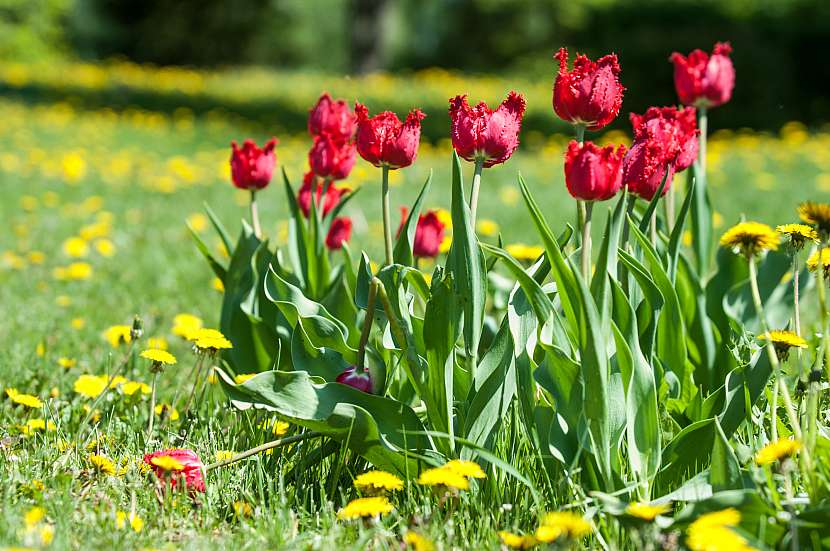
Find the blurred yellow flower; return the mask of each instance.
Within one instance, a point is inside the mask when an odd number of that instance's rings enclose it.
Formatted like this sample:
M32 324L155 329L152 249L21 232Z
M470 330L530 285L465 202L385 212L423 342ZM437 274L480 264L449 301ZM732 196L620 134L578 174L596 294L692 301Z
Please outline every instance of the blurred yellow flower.
M162 337L151 337L147 339L147 346L150 348L162 350L168 350L169 346L166 339Z
M544 253L544 248L537 245L528 245L520 243L506 245L505 249L509 254L518 260L527 261L534 261Z
M28 394L19 393L15 388L8 388L4 391L11 402L17 405L21 405L28 408L37 409L41 408L43 406L43 402L38 397Z
M213 329L203 328L197 330L188 337L193 341L195 346L200 350L213 352L222 349L229 349L233 347L231 343L220 331Z
M469 483L466 477L442 467L428 469L422 472L416 482L421 485L435 487L442 487L454 490L467 490L469 487Z
M742 222L734 226L725 232L720 239L720 246L731 249L737 254L742 254L748 257L770 250L777 250L779 244L779 240L778 236L772 228L766 224L748 221L750 222Z
M94 398L101 394L106 389L108 379L104 376L100 376L85 374L78 376L73 386L73 391L87 398Z
M498 233L499 229L498 225L495 221L488 219L481 219L476 224L477 228L477 232L481 235L487 237L494 236Z
M203 231L207 228L208 222L208 217L201 213L193 213L187 217L186 222L188 226L196 232L199 233Z
M87 459L95 471L99 473L109 475L111 476L116 474L116 469L114 463L108 458L102 455L96 454L90 454Z
M168 417L171 421L175 421L179 419L179 413L177 409L167 404L157 404L154 409L155 414L161 417Z
M741 518L740 514L736 509L730 508L725 510L704 514L690 524L687 530L686 544L691 551L750 551L754 549L744 538L730 528L737 526Z
M653 521L656 517L665 513L671 510L671 503L655 504L651 504L639 502L633 502L628 504L624 512L629 515L649 522Z
M365 518L378 517L389 513L395 509L386 497L365 497L352 500L344 507L338 511L337 518L341 520L349 520L361 518Z
M498 535L503 545L513 549L530 549L538 545L538 541L534 536L517 534L506 531L499 531Z
M155 363L161 364L172 365L178 363L174 355L164 350L151 348L145 350L140 353L140 357L150 360Z
M807 201L800 204L798 208L798 212L800 219L804 222L815 226L821 231L826 233L830 231L830 204Z
M217 277L214 277L211 282L211 285L213 289L219 292L224 292L224 285L222 281L222 280Z
M141 393L146 395L151 393L151 388L148 384L141 382L133 381L129 381L121 385L121 389L124 395L131 396L140 391Z
M70 326L74 329L76 330L80 330L84 328L85 324L85 319L80 317L75 317L77 318L72 318L70 321Z
M98 239L94 242L94 246L98 254L105 257L111 257L115 255L116 249L114 243L108 239L102 238Z
M144 521L139 516L134 513L127 513L123 511L117 511L115 521L116 528L120 530L126 527L128 522L131 529L136 533L141 531L144 525Z
M354 486L359 489L372 492L377 491L395 491L403 488L403 482L399 477L384 471L374 470L362 473L354 479Z
M572 512L550 512L544 516L536 533L536 537L540 542L550 543L562 537L574 539L578 539L583 537L591 532L591 524L580 515Z
M69 369L74 368L77 364L77 360L75 359L64 357L60 357L57 361L59 366L65 369Z
M190 340L192 335L194 335L197 331L203 327L203 321L197 316L190 314L183 313L174 316L172 332L173 334L184 338Z
M174 471L178 472L184 470L184 465L174 458L168 455L161 455L150 458L151 464L164 470L169 472Z
M780 460L791 457L797 453L801 447L800 441L792 439L784 439L768 444L758 451L755 457L755 462L759 465L768 465Z
M104 333L105 338L113 348L117 348L122 344L126 344L130 343L132 339L131 334L131 326L125 325L114 325L106 329Z
M79 237L70 237L63 242L62 249L65 255L74 258L81 258L87 256L89 252L89 247L86 241Z
M435 547L433 543L423 535L413 531L407 531L407 532L403 540L406 545L417 551L434 551Z

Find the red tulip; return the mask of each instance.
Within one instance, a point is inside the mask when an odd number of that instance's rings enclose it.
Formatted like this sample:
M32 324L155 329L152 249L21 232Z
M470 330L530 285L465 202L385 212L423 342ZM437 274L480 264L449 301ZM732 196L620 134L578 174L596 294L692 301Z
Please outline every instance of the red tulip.
M683 104L701 107L714 107L730 101L735 82L735 70L729 55L732 49L729 43L719 43L715 44L713 52L711 56L699 49L694 50L686 57L676 52L670 56L670 60L674 65L674 78L675 86L679 99Z
M321 196L323 191L321 183L316 182L316 178L313 172L310 171L305 174L303 183L298 192L298 204L304 216L307 218L310 213L312 190L313 185L315 188L315 207L319 208ZM323 204L323 216L325 216L334 208L338 205L343 195L351 191L348 187L338 187L333 184L329 184Z
M601 148L589 141L585 141L582 145L575 141L571 141L566 153L564 166L566 186L569 192L574 198L589 201L600 201L609 199L617 193L622 185L622 163L626 150L625 145L619 145L616 150L612 145Z
M519 133L526 104L524 97L511 90L508 96L494 112L482 101L473 108L468 104L466 95L460 95L450 100L451 133L453 146L460 157L472 162L482 158L484 168L505 162L512 155L519 143Z
M265 188L270 182L276 161L274 149L277 142L276 138L271 138L261 150L251 139L245 139L241 150L235 141L231 142L232 150L232 155L230 160L233 184L238 188L249 190L259 190Z
M313 146L309 152L309 163L314 173L319 177L334 180L346 179L356 162L355 145L348 142L337 143L329 134L323 134L315 137Z
M564 120L573 124L584 124L588 130L598 130L610 123L619 113L625 88L619 82L620 67L615 54L606 55L594 62L583 55L577 55L573 70L567 71L568 54L567 49L561 48L554 57L559 61L559 67L553 90L553 106L557 115Z
M689 107L678 109L674 107L650 107L644 115L631 114L630 118L634 131L635 141L651 140L661 143L665 152L666 157L673 159L675 171L680 172L691 166L697 157L699 144L695 108Z
M650 201L654 196L668 170L668 175L662 195L665 195L671 185L675 170L672 158L667 155L663 145L658 142L649 140L635 142L623 160L623 184L627 186L630 192Z
M357 129L356 140L358 153L367 161L378 167L385 166L391 169L402 168L411 165L417 154L421 130L420 122L425 116L419 109L411 110L403 124L394 113L386 111L370 118L367 109L364 105L357 103L355 109L357 116Z
M444 238L445 230L445 226L438 217L437 211L431 210L425 214L419 216L413 244L413 255L417 257L434 258L440 253L440 246Z
M344 100L333 100L327 92L320 96L317 103L310 111L308 122L308 128L311 135L316 136L327 134L333 137L336 141L343 142L349 141L354 133L355 123L355 115Z
M175 489L179 480L182 480L188 491L205 492L205 485L203 469L204 465L194 451L187 449L168 449L144 455L143 460L153 471L157 478L164 483Z
M349 241L351 235L352 225L351 219L347 217L336 217L332 222L325 241L326 247L330 250L337 250L341 248L344 242Z
M351 366L338 375L336 379L336 382L350 386L366 393L372 393L373 384L372 383L372 379L368 368L363 367L362 371L356 366Z

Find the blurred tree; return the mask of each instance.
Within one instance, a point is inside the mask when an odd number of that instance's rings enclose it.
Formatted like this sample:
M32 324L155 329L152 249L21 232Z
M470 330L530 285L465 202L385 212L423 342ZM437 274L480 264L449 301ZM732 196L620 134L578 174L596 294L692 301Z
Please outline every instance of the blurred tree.
M19 61L35 61L56 56L67 55L67 43L65 39L64 29L67 15L71 7L71 0L0 0L0 59L11 59Z

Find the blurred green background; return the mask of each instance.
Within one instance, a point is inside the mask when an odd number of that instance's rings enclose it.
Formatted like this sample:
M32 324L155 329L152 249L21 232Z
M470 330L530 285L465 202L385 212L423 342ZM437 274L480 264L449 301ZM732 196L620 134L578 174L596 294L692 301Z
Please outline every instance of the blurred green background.
M141 63L216 68L255 66L340 76L382 71L402 75L431 66L549 84L556 73L552 53L562 44L595 56L614 50L620 57L627 89L624 111L642 111L648 106L675 101L668 57L672 51L687 52L696 47L709 49L716 40L731 40L739 78L732 103L712 121L716 128L776 129L794 119L813 127L830 120L830 67L825 58L830 36L830 2L819 0L333 0L0 0L0 61L27 62L126 59ZM290 130L302 129L302 117L281 117ZM427 136L439 137L439 128L427 123ZM247 118L260 119L253 106L248 108ZM627 128L627 120L621 116L614 128Z

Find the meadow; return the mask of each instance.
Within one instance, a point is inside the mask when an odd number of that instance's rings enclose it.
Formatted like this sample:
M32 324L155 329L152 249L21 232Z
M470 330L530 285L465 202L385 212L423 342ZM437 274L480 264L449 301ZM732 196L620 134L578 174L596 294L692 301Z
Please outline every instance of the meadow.
M230 184L229 141L253 137L259 144L275 134L278 170L284 169L296 190L307 168L308 134L282 134L280 120L271 129L221 110L196 111L189 107L154 109L141 104L106 107L77 101L77 90L54 81L37 83L41 96L10 93L0 99L0 305L0 379L2 386L40 397L43 409L29 412L4 399L0 403L0 510L0 546L40 548L201 549L209 548L400 549L407 534L416 533L434 543L407 540L414 549L499 548L498 530L531 531L539 510L523 486L508 476L504 486L461 497L449 511L428 498L429 492L410 483L396 501L397 511L378 523L352 524L338 521L335 514L353 495L339 465L348 471L364 462L344 449L315 462L316 446L308 440L209 473L209 489L194 507L183 493L171 500L154 492L140 463L147 420L149 373L138 349L108 337L108 327L131 325L136 315L143 323L143 336L179 359L159 377L158 403L169 404L181 384L187 389L193 358L191 344L173 331L175 315L197 315L207 327L218 327L224 289L205 264L188 226L225 262L227 249L213 232L203 205L209 205L235 238L247 216L248 194ZM743 217L773 225L797 221L796 206L803 201L830 201L830 128L810 128L793 121L776 132L718 131L709 138L708 167L716 238ZM520 172L555 233L575 221L575 209L563 182L563 152L570 137L554 119L547 90L528 97L536 122L522 135L519 149L507 163L486 170L476 228L482 242L499 243L520 262L529 264L545 250L529 216L516 180ZM196 450L207 464L266 442L296 427L282 426L272 413L233 408L215 381L189 415L160 410L159 441ZM445 104L426 109L434 135L445 125L447 138L423 140L413 167L390 174L395 226L400 205L412 205L430 171L434 179L424 207L451 210L451 145ZM378 195L380 172L360 159L344 184L359 192L344 210L354 222L350 251L380 260L383 246ZM264 235L280 246L289 242L289 205L281 185L272 185L257 195ZM108 393L94 411L76 383L81 375L110 373L127 355L125 377L138 384L129 395L123 387ZM538 472L522 440L503 433L494 448L521 473ZM280 81L280 87L296 90L293 101L310 107L328 81ZM5 67L3 80L20 88L31 85L36 75ZM483 78L487 93L497 97L518 84ZM614 130L595 140L599 143L630 143L631 137ZM89 452L112 459L116 476L88 460ZM563 506L560 493L545 497L547 509ZM405 95L402 109L418 105L418 95ZM86 84L102 80L93 66ZM445 96L446 76L434 86ZM368 105L375 112L385 107L378 99ZM675 183L682 191L687 179L679 174ZM601 239L602 224L595 224L594 239ZM419 266L430 273L432 260ZM390 87L415 88L396 81ZM605 205L595 215L605 219Z

